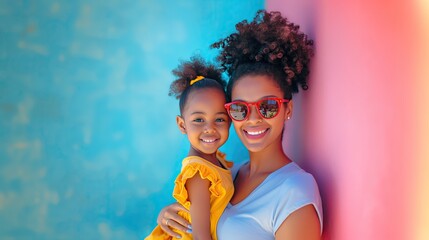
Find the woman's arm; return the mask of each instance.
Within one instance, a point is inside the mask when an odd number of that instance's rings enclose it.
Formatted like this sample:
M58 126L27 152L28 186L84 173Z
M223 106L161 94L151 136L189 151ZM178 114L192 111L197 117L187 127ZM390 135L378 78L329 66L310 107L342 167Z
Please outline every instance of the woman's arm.
M309 204L295 211L286 218L281 225L277 231L275 235L275 240L320 240L321 236L321 231L320 222L316 211L313 205Z
M199 174L195 174L192 178L188 179L186 183L186 187L191 205L190 207L190 211L192 222L192 234L194 240L211 240L210 223L210 194L209 189L210 185L210 181L206 179L202 179Z
M176 229L186 233L186 231L190 232L191 227L190 223L181 217L178 213L180 211L188 212L189 211L180 204L176 202L176 203L171 204L163 208L159 214L157 220L158 225L162 228L161 229L169 235L176 238L181 238L180 234L176 233L171 229Z

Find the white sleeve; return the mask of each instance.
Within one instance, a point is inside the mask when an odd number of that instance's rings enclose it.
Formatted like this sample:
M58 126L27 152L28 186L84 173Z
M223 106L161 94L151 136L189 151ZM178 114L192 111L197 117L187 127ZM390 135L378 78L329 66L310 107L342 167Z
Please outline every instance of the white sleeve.
M278 193L283 195L283 197L279 197L277 205L274 210L275 212L273 216L274 232L276 232L280 226L289 215L295 211L307 205L312 204L314 207L318 215L322 231L323 227L323 217L322 204L317 184L315 180L312 175L308 173L301 172L292 177L287 179L283 184L282 189L284 189L283 193Z

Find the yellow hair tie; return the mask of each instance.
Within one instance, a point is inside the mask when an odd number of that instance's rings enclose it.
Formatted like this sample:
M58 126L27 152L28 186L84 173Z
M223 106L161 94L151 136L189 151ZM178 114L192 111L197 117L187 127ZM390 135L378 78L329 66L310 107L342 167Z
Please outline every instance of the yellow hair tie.
M202 76L197 76L196 78L190 81L190 85L192 85L197 82L205 78Z

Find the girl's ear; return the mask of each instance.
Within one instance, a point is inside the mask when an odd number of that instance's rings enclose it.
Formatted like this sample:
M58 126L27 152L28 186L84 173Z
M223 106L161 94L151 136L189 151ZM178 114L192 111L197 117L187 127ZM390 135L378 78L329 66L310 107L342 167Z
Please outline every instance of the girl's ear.
M285 119L289 120L292 116L293 105L293 101L291 100L288 102L287 102L285 110Z
M185 123L184 119L180 116L178 116L180 115L176 116L176 119L177 125L180 131L184 134L186 134L186 130Z

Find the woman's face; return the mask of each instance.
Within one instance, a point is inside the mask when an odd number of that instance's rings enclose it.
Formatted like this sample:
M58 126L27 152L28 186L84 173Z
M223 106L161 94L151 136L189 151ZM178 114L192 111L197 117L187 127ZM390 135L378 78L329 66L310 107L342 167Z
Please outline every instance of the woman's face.
M287 103L282 103L279 109L279 113L276 117L269 119L262 118L258 113L255 105L251 105L249 116L245 121L233 121L234 127L238 136L246 147L251 152L260 152L275 144L281 144L281 137L285 120L291 115L292 107L292 102ZM283 98L283 92L274 81L271 77L262 75L245 75L237 80L233 87L231 96L233 101L255 102L268 97L272 97Z

